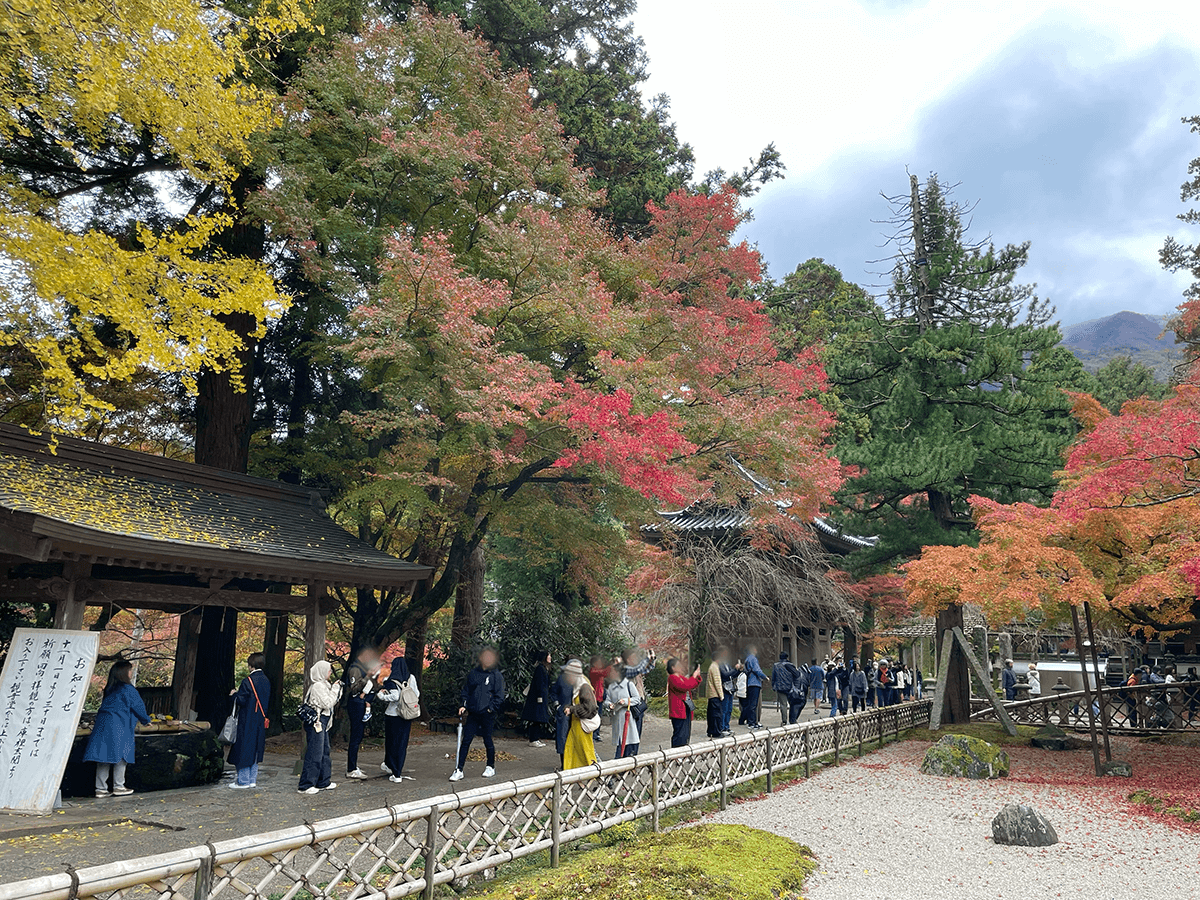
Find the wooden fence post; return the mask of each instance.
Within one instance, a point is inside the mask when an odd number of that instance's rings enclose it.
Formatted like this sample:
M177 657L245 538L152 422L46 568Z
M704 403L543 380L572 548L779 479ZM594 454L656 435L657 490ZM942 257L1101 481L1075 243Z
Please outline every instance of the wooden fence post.
M855 719L858 757L863 755L863 725L861 716L856 715Z
M551 813L552 817L551 826L551 867L559 867L561 828L562 780L561 772L556 777L553 787L552 794Z
M722 810L728 809L728 747L723 743L719 748L719 763L721 784L719 804L719 808Z
M440 816L439 808L435 803L430 809L427 819L427 827L425 845L423 849L423 859L425 883L423 894L424 900L432 900L434 895L435 883L438 824Z
M766 767L767 771L766 780L766 789L767 793L773 792L774 786L774 769L773 750L771 736L768 734L766 738L765 751Z
M810 728L805 727L802 733L802 744L804 751L804 756L805 778L811 777L811 749Z
M652 830L656 833L660 831L660 794L661 772L661 760L657 759L653 761L652 772L652 790L653 800L652 823Z
M213 845L209 841L206 845L209 853L208 857L201 861L195 877L194 892L194 900L209 900L214 872L215 852Z
M885 729L884 721L885 717L884 707L878 707L875 712L875 716L878 722L878 744L881 749L884 745Z
M834 718L832 721L834 748L834 759L835 765L840 764L840 731L838 718Z

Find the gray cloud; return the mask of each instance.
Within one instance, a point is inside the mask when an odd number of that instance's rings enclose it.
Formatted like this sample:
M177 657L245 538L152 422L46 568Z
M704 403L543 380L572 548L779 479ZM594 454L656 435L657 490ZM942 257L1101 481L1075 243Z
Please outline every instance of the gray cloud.
M1113 62L1080 58L1079 47L1088 47L1088 36L1063 25L1047 28L1043 25L1024 34L962 84L920 112L909 148L904 150L867 148L835 159L813 173L771 186L754 202L756 220L746 227L746 237L757 243L777 278L808 257L823 256L854 280L881 287L886 280L868 261L880 258L884 227L871 222L887 217L888 208L878 194L906 192L905 166L921 177L934 170L946 181L962 183L956 196L965 201L979 200L973 234L991 233L999 243L1032 240L1031 261L1025 273L1057 307L1062 321L1070 323L1125 309L1167 314L1179 303L1182 281L1157 267L1157 249L1166 233L1181 234L1179 190L1189 160L1200 155L1200 141L1179 122L1181 116L1200 113L1200 60L1195 52L1164 43L1136 56ZM821 122L810 123L810 139L820 140Z

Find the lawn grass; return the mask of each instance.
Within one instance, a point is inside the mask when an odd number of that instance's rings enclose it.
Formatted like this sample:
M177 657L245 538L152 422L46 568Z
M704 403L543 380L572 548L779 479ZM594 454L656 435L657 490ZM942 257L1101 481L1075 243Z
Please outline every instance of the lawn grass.
M1029 746L1030 739L1041 729L1034 726L1017 724L1017 736L1010 736L1001 725L994 723L968 723L964 724L943 725L939 731L930 731L924 728L914 729L907 734L908 738L920 738L926 734L929 740L937 742L943 735L964 735L978 738L996 745L1012 745Z

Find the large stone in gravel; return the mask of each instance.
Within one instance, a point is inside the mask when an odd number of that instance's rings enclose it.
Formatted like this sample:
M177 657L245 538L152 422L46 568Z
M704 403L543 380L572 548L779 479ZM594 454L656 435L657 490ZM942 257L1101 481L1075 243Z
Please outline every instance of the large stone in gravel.
M1132 777L1132 766L1128 762L1117 760L1111 760L1102 764L1102 769L1101 774L1107 776Z
M976 779L986 779L1006 777L1010 771L1008 754L998 747L978 738L965 735L947 734L927 751L921 766L921 773L932 775Z
M1052 751L1064 751L1081 749L1086 743L1067 733L1056 725L1048 724L1039 730L1030 740L1031 746Z
M1056 831L1050 822L1041 814L1029 806L1022 804L1007 804L994 818L991 825L994 843L1003 845L1041 847L1050 846L1058 842Z

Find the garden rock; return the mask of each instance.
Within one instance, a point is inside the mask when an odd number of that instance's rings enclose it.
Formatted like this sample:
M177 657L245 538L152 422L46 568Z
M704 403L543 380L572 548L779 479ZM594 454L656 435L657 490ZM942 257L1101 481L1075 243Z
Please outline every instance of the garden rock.
M1102 769L1101 774L1105 776L1132 777L1132 766L1128 762L1117 760L1112 760L1102 764Z
M978 738L965 735L947 734L928 750L921 765L921 772L930 775L976 779L986 779L1006 777L1010 771L1008 754L998 747Z
M1048 724L1039 730L1030 740L1031 746L1052 751L1066 751L1078 749L1084 746L1084 742L1067 733L1056 725Z
M1042 847L1054 845L1059 841L1053 825L1041 814L1029 806L1022 804L1006 804L991 822L993 841L997 844L1016 846Z

